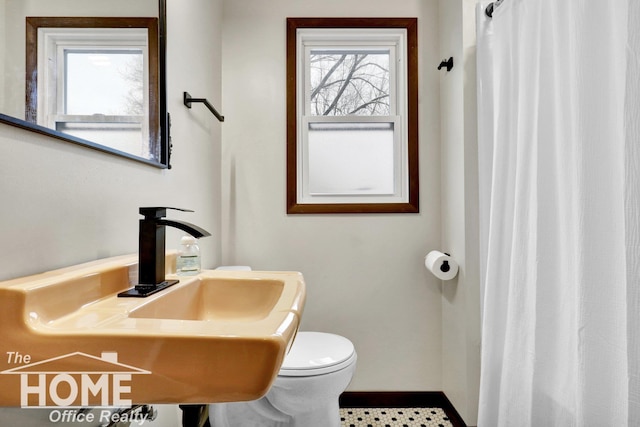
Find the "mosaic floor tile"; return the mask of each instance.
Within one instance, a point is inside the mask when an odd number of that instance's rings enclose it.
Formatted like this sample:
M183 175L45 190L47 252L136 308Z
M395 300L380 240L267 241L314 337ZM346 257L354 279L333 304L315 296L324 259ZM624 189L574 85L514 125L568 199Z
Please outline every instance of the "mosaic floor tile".
M441 408L340 408L342 427L452 427L452 423Z

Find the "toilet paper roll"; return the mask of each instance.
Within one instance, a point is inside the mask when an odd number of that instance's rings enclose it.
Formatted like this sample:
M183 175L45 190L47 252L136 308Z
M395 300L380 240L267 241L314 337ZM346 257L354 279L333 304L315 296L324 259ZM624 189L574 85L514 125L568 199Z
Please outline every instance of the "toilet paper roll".
M425 267L438 278L442 280L451 280L458 274L458 264L452 258L450 255L437 251L430 251L425 258Z

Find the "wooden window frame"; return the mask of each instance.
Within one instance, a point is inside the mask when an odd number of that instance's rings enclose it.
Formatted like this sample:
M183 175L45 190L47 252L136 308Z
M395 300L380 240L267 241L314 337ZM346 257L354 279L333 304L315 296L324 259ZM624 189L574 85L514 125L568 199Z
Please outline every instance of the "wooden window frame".
M418 132L418 59L417 36L417 18L287 18L287 191L287 214L371 213L419 213ZM407 74L406 78L407 90L407 155L408 190L406 202L395 203L299 203L298 198L298 137L297 48L297 30L302 28L401 28L407 31L407 40L405 57L407 61Z

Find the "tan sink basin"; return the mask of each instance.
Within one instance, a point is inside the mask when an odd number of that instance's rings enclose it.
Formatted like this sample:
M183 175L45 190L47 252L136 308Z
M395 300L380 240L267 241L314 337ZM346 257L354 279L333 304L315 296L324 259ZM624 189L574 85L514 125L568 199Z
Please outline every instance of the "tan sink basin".
M131 287L130 279L137 270L137 255L109 259L0 283L0 332L3 356L0 360L0 406L122 406L147 403L202 403L253 400L265 394L275 378L298 328L305 297L304 279L297 272L207 271L191 277L168 276L181 282L146 298L118 298L117 293Z
M185 320L222 321L256 321L266 318L272 311L282 294L285 283L281 280L255 278L255 273L252 278L204 277L185 286L167 290L172 296L155 299L133 310L129 316L136 318L177 319Z

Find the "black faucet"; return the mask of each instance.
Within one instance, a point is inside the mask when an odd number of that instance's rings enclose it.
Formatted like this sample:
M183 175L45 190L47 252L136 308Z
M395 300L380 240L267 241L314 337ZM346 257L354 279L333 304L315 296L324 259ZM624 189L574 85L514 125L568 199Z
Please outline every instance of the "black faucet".
M140 220L139 237L139 244L138 285L117 295L123 297L145 297L178 283L178 280L165 280L165 227L170 226L180 229L197 238L210 236L209 232L188 222L165 219L167 209L171 209L186 212L194 212L186 209L162 207L140 207L140 214L145 217Z

